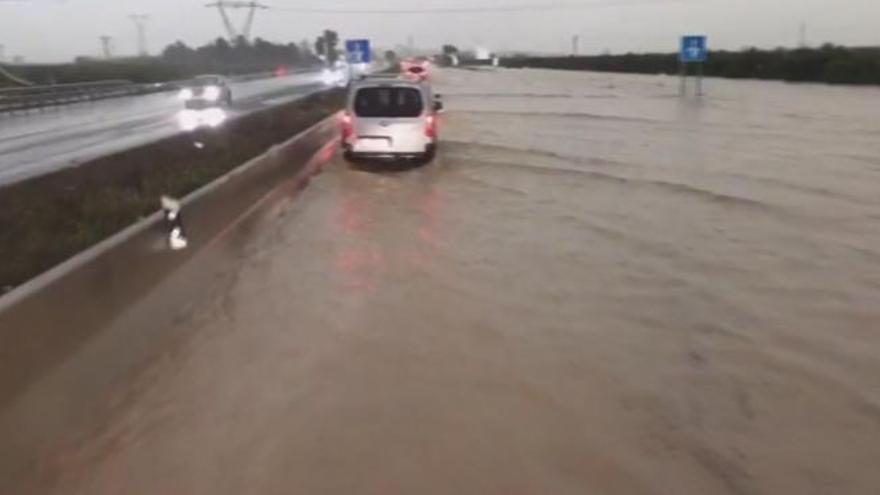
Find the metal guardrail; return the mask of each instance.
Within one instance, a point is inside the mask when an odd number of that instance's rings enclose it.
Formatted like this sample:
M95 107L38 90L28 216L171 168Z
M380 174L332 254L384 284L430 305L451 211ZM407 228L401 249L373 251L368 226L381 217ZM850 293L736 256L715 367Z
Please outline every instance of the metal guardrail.
M172 90L178 88L177 83L137 84L122 80L113 80L79 84L65 84L45 86L36 86L0 90L0 113L12 112L51 107L87 101L92 101L117 97L141 95Z
M4 80L11 81L17 85L26 87L35 85L32 82L20 77L15 75L10 72L0 63L0 81Z
M111 80L79 84L65 84L6 89L0 89L0 114L46 108L82 102L93 101L119 97L143 95L178 90L190 80L173 81L149 84L139 84L123 80ZM262 72L228 77L231 82L242 82L270 78L277 75L273 72ZM285 75L290 75L314 71L314 68L289 70Z

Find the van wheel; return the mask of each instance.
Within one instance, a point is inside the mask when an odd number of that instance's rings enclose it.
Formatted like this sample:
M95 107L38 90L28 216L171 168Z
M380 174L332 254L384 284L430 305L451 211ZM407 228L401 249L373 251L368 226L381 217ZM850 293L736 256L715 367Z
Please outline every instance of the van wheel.
M347 162L351 163L355 163L359 162L357 157L353 152L349 150L345 150L343 153L343 157Z
M419 163L423 164L427 164L431 162L435 159L436 155L436 149L437 149L435 144L430 144L427 148L425 152L418 159Z

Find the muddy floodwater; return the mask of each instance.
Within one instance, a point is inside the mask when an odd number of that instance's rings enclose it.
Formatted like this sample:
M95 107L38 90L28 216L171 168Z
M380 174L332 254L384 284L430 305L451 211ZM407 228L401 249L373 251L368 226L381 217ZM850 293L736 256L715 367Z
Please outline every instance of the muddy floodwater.
M679 98L676 78L530 70L437 72L434 87L447 101L438 160L424 167L351 166L336 158L303 191L278 201L268 218L239 242L197 299L187 301L173 327L174 341L110 398L86 436L71 433L47 460L20 472L15 486L21 493L96 494L697 494L877 494L880 485L880 89L708 80L704 98Z

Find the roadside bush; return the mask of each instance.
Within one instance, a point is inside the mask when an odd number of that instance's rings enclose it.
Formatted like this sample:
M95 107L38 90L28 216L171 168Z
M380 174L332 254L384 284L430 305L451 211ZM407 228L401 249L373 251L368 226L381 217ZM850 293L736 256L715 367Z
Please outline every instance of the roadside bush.
M725 51L713 52L704 67L704 75L729 78L746 78L790 81L795 82L823 82L835 84L880 84L880 48L847 48L828 44L819 48L790 50L785 49L763 50L752 48L737 52ZM679 72L678 54L629 54L618 55L579 56L559 57L538 57L520 56L503 59L502 66L518 68L523 67L610 72L656 74L661 73L671 74Z

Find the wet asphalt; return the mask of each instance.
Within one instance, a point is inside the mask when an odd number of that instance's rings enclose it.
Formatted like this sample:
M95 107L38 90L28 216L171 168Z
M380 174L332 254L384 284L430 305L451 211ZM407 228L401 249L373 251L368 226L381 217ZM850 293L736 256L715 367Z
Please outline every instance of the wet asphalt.
M175 91L157 94L88 102L21 113L0 115L0 185L16 182L63 168L76 166L89 160L165 138L182 132L176 116L184 107ZM325 87L316 73L306 73L276 78L230 83L235 104L225 109L227 117L231 118L296 99Z

